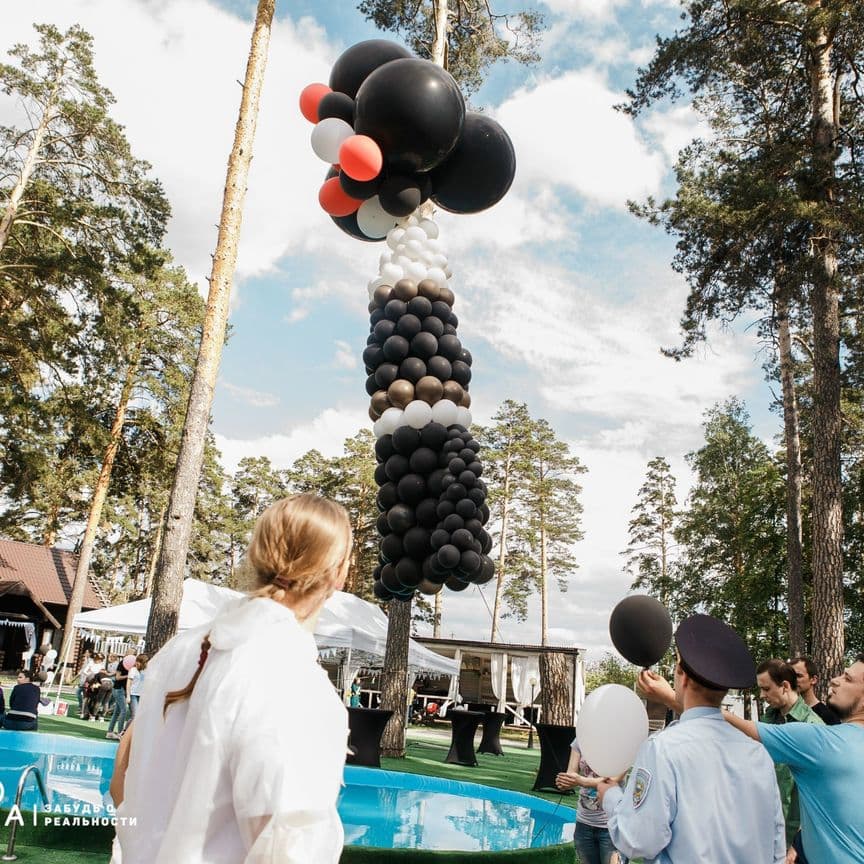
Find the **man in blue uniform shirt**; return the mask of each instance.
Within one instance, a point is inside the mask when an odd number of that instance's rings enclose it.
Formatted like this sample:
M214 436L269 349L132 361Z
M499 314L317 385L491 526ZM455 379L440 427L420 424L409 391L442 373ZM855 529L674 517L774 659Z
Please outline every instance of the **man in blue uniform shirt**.
M751 687L755 680L755 665L743 641L729 626L707 615L693 615L681 624L675 635L678 654L674 691L661 677L646 670L640 675L640 686L654 698L682 713L679 721L646 741L638 752L625 790L605 780L597 790L608 817L608 829L615 847L630 858L641 857L656 864L783 864L786 854L784 823L773 765L765 752L743 736L734 737L719 708L729 688Z

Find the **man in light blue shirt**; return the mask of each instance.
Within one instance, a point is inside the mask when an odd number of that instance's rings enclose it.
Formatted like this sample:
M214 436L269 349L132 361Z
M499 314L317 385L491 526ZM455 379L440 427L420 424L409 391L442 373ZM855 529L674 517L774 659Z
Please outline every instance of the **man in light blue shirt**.
M831 682L827 704L843 721L838 725L829 726L798 723L779 726L751 722L727 715L728 722L762 743L773 761L789 765L798 788L801 807L801 837L808 864L861 864L864 860L864 807L861 802L861 791L864 786L864 654L859 654L853 664Z
M723 622L705 615L692 616L682 623L675 635L678 657L675 673L675 691L659 676L645 669L640 676L640 686L654 698L683 713L678 722L644 742L637 755L625 790L605 780L597 789L608 818L608 829L615 847L628 857L643 857L646 864L783 864L786 852L784 822L773 765L767 754L744 737L731 735L719 707L729 688L751 687L755 680L755 665L741 638Z

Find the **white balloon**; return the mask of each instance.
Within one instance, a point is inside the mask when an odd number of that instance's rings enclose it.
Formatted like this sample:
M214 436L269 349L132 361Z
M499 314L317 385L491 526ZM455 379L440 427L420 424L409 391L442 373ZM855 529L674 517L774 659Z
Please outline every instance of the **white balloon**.
M432 406L432 418L434 422L438 422L448 427L457 422L459 408L455 403L450 400L442 399Z
M387 245L395 251L402 242L403 237L406 230L400 227L395 227L387 234Z
M648 718L644 704L632 690L617 684L607 684L597 688L588 695L580 711L576 728L576 735L581 753L586 762L595 773L603 777L615 777L623 773L633 764L637 751L649 733Z
M403 425L402 417L403 413L402 409L392 407L385 410L377 422L375 423L380 424L379 428L378 437L387 434L392 434L398 426Z
M403 269L403 275L407 272L407 268L413 263L409 257L405 255L398 255L393 258L393 263Z
M443 249L439 240L435 238L429 237L426 242L426 247L431 250L435 252L439 252L443 254Z
M447 278L443 269L436 267L428 269L427 278L428 278L436 282L440 287L444 287L446 284Z
M421 258L425 251L425 244L417 240L409 240L406 244L406 252L416 260Z
M458 407L457 412L457 416L455 423L464 427L467 429L470 427L472 420L471 412L466 408L462 407ZM607 777L611 775L603 775Z
M424 219L419 222L419 227L423 229L428 238L436 239L439 235L439 229L436 223L429 219Z
M427 270L426 265L418 261L411 261L405 269L405 275L416 282L419 282L425 278L427 274Z
M444 270L445 274L448 279L453 277L452 276L453 274L451 268L448 266L444 268Z
M392 253L389 249L380 255L379 260L379 272L382 267L386 264L390 263L392 259Z
M396 262L389 262L381 267L381 277L384 281L384 284L393 285L403 277L404 273L403 268L399 266Z
M404 410L404 420L406 424L416 429L421 429L429 423L432 419L432 406L425 402L420 400L414 400L408 404Z
M368 237L376 239L385 237L390 230L395 226L396 220L381 207L378 196L374 196L363 202L357 211L357 221L360 231Z
M415 224L412 226L407 228L402 242L408 243L411 241L415 241L426 242L428 239L424 230Z
M375 437L378 438L384 434L381 428L381 422L380 418L373 423L372 431Z
M353 128L344 120L334 117L330 117L318 122L313 129L311 135L311 146L316 155L325 162L332 164L338 163L339 148L346 139L354 134Z
M447 257L439 252L435 252L432 256L430 260L430 264L443 270L447 267L448 262Z

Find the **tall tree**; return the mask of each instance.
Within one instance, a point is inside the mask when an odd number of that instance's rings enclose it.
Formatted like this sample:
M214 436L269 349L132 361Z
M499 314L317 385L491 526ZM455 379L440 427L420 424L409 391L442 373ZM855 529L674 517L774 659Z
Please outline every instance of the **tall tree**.
M582 506L578 499L581 489L576 479L585 469L566 443L558 439L552 427L546 420L540 419L531 424L530 437L520 454L518 471L526 478L519 493L525 518L515 531L523 546L516 561L520 576L510 580L504 592L506 602L517 617L525 617L529 595L535 590L539 592L541 604L540 633L542 646L548 643L549 582L555 580L560 591L566 591L573 571L578 567L573 547L583 536L581 529Z
M622 555L626 556L625 569L633 578L632 588L647 588L674 614L675 599L673 569L674 534L677 517L677 501L675 491L675 480L668 462L664 457L656 457L648 463L645 479L638 493L638 499L631 511L633 515L628 526L629 543Z
M204 454L204 449L215 385L224 342L246 190L275 5L275 0L259 0L256 15L233 145L229 161L217 242L210 279L206 310L198 357L193 375L182 439L168 508L166 525L155 579L146 639L149 650L155 653L176 630L194 514L195 501Z

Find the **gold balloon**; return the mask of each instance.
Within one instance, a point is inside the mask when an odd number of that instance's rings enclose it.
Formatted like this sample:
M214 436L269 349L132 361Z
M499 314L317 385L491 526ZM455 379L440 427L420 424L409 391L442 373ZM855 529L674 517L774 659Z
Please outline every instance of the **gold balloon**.
M425 297L431 301L438 299L440 295L440 289L438 283L430 279L423 279L417 286L420 295Z
M383 308L390 299L393 289L387 285L380 285L373 291L373 301L377 309L378 308Z
M455 301L455 296L453 292L447 285L440 288L439 299L446 303L452 307Z
M372 408L371 404L368 410L368 414L370 418L373 422L378 420L381 415Z
M471 396L467 391L463 391L463 396L460 402L460 407L470 408L471 402Z
M414 398L415 388L411 382L404 379L397 379L391 383L387 391L387 395L392 406L404 409Z
M433 376L428 375L419 379L415 387L415 392L416 398L433 405L442 398L444 390L444 386L440 380Z
M371 409L380 415L385 410L391 406L387 391L383 389L375 392L371 398Z
M397 281L393 289L393 296L406 303L418 295L418 286L410 279L404 278Z
M457 406L461 403L464 393L462 386L455 381L449 380L443 383L443 398L454 402Z

